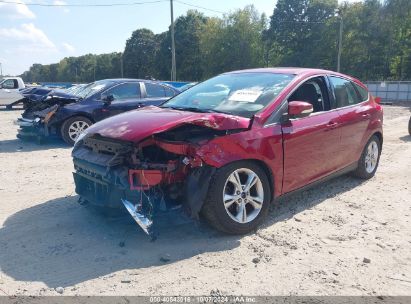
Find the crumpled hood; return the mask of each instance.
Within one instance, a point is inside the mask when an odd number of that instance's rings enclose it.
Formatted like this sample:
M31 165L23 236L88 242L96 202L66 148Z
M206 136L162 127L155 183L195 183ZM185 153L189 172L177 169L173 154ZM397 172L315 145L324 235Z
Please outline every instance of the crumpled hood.
M219 130L248 129L250 123L250 119L221 113L201 113L175 110L173 109L150 106L144 108L123 113L104 120L95 124L86 130L87 134L98 134L104 137L123 140L127 141L138 142L154 134L162 132L184 124L190 124L207 127Z
M21 94L29 100L32 101L41 101L45 100L48 96L51 96L55 98L60 98L72 100L77 100L78 98L77 96L63 92L65 91L54 90L47 88L39 87L41 88L31 88L21 91Z

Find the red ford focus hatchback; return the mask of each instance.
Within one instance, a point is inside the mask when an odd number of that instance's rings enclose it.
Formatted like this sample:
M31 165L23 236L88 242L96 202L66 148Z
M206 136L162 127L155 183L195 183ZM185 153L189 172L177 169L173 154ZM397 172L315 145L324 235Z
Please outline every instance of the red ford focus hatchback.
M202 214L215 228L228 233L246 233L256 228L262 221L267 213L270 202L285 194L305 188L332 176L349 172L361 178L369 179L376 173L383 141L382 129L383 113L382 108L370 94L361 82L349 76L326 70L291 68L270 68L238 71L222 74L199 84L185 91L158 107L149 107L121 114L95 124L79 137L72 152L75 170L74 175L77 193L85 200L103 207L126 208L146 233L152 234L156 216L164 212L180 209L195 218Z

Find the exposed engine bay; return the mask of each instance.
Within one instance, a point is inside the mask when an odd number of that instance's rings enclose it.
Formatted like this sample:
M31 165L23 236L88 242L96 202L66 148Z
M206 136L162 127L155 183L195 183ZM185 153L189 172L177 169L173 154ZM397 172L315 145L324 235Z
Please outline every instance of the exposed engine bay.
M64 106L64 105L77 102L78 98L68 96L64 97L63 96L53 95L51 92L41 98L36 98L31 94L27 96L23 99L23 103L25 111L23 112L22 117L29 119L33 119L37 117L45 117L45 115L51 111L55 110L56 112L56 107Z
M74 176L76 187L76 192L86 200L94 204L106 207L117 208L121 207L120 201L148 235L154 235L152 227L153 219L156 214L182 207L186 214L193 218L197 218L208 190L210 180L216 169L204 163L196 153L198 148L213 138L226 135L235 131L218 130L207 127L184 124L173 129L150 136L137 144L103 137L97 134L86 136L75 145L72 153L75 171Z

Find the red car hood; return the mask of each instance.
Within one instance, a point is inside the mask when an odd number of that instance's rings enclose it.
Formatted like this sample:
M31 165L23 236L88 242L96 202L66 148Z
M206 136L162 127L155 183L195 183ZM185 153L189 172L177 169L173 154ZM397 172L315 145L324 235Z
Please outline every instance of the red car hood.
M162 132L184 124L190 124L207 127L219 130L248 129L251 119L232 115L220 113L201 113L175 110L168 108L162 108L151 106L136 110L130 111L104 120L91 126L87 131L88 134L99 134L104 137L113 138L128 141L138 142L156 133Z

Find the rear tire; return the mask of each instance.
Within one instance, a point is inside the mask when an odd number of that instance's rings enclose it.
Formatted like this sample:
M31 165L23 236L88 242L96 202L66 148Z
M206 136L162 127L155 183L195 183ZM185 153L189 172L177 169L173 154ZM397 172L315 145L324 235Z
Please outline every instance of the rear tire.
M89 119L85 117L81 116L75 116L70 118L65 121L64 122L61 127L61 135L63 139L66 143L73 146L78 136L85 130L93 124L93 122Z
M366 145L361 155L361 157L358 163L358 167L353 173L354 176L364 179L369 179L374 176L376 171L378 167L381 151L381 144L379 138L374 134L369 140Z
M208 194L201 213L207 220L209 224L218 230L230 234L245 234L255 230L262 222L267 215L271 198L271 190L267 175L261 167L250 161L240 161L225 166L217 170L210 182ZM241 182L237 183L238 179ZM251 184L251 187L246 186Z
M411 135L411 116L408 124L408 129L409 135Z

